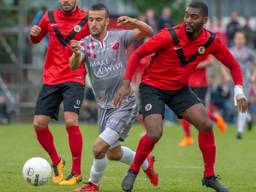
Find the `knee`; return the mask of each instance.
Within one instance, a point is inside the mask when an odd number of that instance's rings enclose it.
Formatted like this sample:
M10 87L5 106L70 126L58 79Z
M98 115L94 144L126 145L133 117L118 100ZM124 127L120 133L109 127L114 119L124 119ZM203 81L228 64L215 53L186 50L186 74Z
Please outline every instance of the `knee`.
M78 124L77 120L73 118L67 118L66 120L65 118L65 123L66 127L69 127L74 126Z
M37 118L36 117L33 121L33 127L36 129L42 129L48 126L48 122Z
M200 124L198 128L199 128L200 131L204 132L208 132L212 131L213 127L212 123L210 119L209 120L207 119L205 120Z
M98 159L104 158L106 153L106 150L100 146L96 144L94 144L93 149L93 153L95 158Z
M121 152L119 153L120 152L116 152L108 151L107 154L108 159L114 161L119 161L120 160L122 156Z
M156 142L159 141L162 136L162 129L160 128L151 128L147 130L147 136L152 140Z

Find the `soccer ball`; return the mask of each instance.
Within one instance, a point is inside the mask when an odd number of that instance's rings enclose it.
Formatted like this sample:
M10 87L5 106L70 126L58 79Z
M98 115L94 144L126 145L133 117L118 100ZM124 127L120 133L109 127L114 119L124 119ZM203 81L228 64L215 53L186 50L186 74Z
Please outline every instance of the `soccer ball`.
M44 159L40 157L34 157L26 161L23 167L23 176L26 181L32 185L36 186L45 184L51 176L51 167L47 160Z

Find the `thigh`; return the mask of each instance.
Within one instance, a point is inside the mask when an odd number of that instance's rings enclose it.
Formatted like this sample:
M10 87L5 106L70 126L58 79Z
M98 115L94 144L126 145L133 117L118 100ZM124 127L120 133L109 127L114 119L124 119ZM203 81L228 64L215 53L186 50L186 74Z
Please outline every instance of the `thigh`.
M201 103L201 100L196 95L188 86L184 87L180 90L175 92L177 93L173 95L172 96L169 100L167 104L175 113L180 119L180 114L182 113L192 106L196 104Z
M118 133L121 141L125 140L125 139L128 135L130 129L132 125L136 120L139 114L138 112L138 108L135 97L134 97L129 100L129 101L122 104L119 108L113 109L109 112L105 126L107 128L109 128L113 130Z
M48 116L52 118L57 120L58 118L59 106L63 99L62 94L61 96L61 91L58 85L43 85L40 91L39 95L37 99L35 110L35 115L43 115Z
M186 120L192 124L198 129L201 131L207 130L211 128L212 124L212 123L208 115L207 109L206 108L203 104L199 103L198 103L191 106L179 115Z
M207 91L207 87L191 87L192 91L197 95L203 104L205 104L205 102Z
M163 93L158 89L154 88L154 87L143 84L141 84L140 87L140 94L141 108L141 112L144 118L145 118L150 115L155 114L159 114L163 117L162 118L164 117L165 107L165 97Z
M71 83L66 83L62 85L62 91L63 99L64 111L67 112L73 112L77 114L79 114L81 106L84 96L84 85L78 83L74 83L70 82Z

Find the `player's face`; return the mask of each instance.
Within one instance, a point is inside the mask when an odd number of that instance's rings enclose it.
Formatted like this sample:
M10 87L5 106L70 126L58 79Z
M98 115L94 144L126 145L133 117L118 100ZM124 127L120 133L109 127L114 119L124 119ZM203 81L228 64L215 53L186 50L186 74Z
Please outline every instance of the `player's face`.
M88 17L89 15L88 21L89 29L92 36L98 37L102 34L107 30L108 22L109 24L109 19L105 10L99 10L95 11L89 10Z
M208 17L202 15L201 10L196 8L188 7L185 12L184 20L186 32L189 34L192 34L196 32L200 31L204 24L207 22L208 18Z
M73 11L77 5L77 0L59 0L59 2L60 6L63 11L68 13Z
M246 41L245 36L243 33L239 33L239 32L235 34L235 36L234 40L235 44L237 47L241 47L245 45Z

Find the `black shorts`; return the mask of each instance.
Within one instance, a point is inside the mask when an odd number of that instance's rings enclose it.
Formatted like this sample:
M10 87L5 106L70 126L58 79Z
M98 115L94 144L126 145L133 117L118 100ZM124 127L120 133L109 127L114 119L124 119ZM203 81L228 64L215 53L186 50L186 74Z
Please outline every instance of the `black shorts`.
M191 87L192 91L200 98L201 102L205 104L206 97L207 91L208 88L206 87Z
M140 87L141 110L141 112L144 117L145 117L152 114L160 114L164 117L165 108L165 104L173 110L176 115L180 118L180 114L193 105L199 103L201 103L201 101L191 89L187 86L183 87L182 89L175 91L162 90L145 84L141 84Z
M78 114L79 114L80 109L84 96L84 85L83 85L79 83L71 82L67 82L69 83L65 83L56 85L43 85L39 94L36 104L35 111L35 115L44 115L49 116L54 119L58 120L59 108L60 105L63 100L64 110L65 111L70 112L74 112Z

